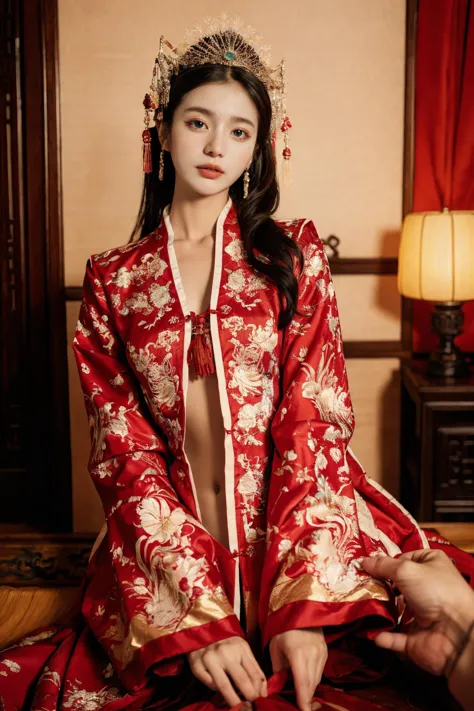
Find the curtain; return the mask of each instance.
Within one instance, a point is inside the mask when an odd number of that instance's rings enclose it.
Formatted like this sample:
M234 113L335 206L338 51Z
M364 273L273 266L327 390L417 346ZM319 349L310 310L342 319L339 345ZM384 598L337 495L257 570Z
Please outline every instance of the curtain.
M415 125L415 159L413 212L440 210L446 207L452 210L474 209L474 10L472 0L419 0L419 7L416 52ZM421 301L413 301L413 350L417 352L432 351L436 345L436 337L430 333L431 304ZM455 341L463 350L474 351L474 301L464 305L465 320L464 333Z

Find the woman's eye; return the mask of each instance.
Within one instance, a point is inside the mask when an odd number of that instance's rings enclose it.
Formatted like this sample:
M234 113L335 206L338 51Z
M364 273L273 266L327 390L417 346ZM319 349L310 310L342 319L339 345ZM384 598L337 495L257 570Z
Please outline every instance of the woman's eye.
M194 127L199 129L200 128L205 125L203 121L197 120L191 120L187 122L186 121L187 125L191 125ZM200 124L199 126L195 126L195 124Z
M238 138L242 138L249 137L249 135L245 130L241 129L236 129L235 128L234 133L238 133L241 134L236 137Z
M204 122L198 119L191 119L193 120L185 121L186 125L199 130L200 130L207 125ZM241 140L243 139L250 138L248 132L242 129L234 129L233 133L237 138Z

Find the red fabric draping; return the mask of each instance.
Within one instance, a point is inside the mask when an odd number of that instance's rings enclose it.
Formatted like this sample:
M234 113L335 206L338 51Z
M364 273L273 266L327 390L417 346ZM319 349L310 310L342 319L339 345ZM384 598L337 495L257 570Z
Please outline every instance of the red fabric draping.
M419 9L416 54L415 125L415 163L413 212L440 210L446 207L452 210L474 209L474 7L471 0L419 0ZM431 304L415 300L413 324L413 351L420 352L434 350L437 338L430 332ZM474 302L464 305L465 319L465 332L455 341L464 350L474 351Z

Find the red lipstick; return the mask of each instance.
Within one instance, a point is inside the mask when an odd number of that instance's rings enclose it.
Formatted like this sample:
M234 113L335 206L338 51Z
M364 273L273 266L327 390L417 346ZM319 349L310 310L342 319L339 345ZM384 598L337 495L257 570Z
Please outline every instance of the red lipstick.
M206 178L214 179L220 177L224 172L220 167L214 164L205 164L197 167L202 176Z

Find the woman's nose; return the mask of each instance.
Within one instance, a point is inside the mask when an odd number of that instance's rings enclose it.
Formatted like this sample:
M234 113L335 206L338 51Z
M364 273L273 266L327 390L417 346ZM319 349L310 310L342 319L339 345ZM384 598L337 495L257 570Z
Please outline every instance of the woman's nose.
M216 135L208 143L206 147L206 153L214 157L223 157L223 143L222 138Z
M213 157L222 157L223 154L222 153L218 148L213 147L206 150L206 154Z

